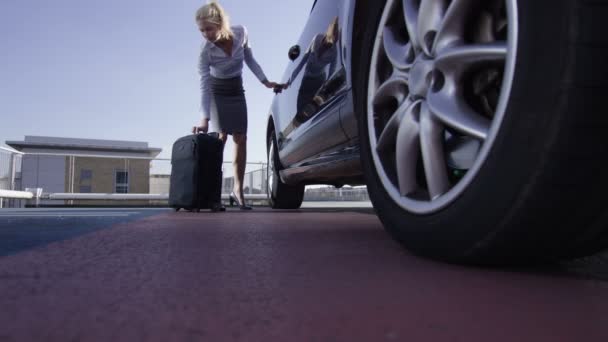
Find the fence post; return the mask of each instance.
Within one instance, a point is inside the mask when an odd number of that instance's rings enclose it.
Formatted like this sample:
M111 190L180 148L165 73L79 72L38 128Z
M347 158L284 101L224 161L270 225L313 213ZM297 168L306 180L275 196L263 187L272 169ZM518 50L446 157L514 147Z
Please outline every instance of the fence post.
M74 181L75 175L75 156L70 156L70 193L74 193L74 187L75 179ZM70 200L69 202L70 206L73 206L74 204L74 200Z
M249 174L249 194L252 194L253 192L253 188L254 184L253 179L253 172Z
M13 191L15 190L16 180L17 157L15 153L11 153L9 161L9 170L10 174L9 181L9 189ZM14 201L8 200L8 207L12 207L12 203L14 203ZM2 199L0 199L0 208L4 207L3 206Z
M15 162L14 157L15 157L13 153L10 154L9 163L9 190L14 190L14 168Z
M261 182L262 186L262 193L268 195L268 191L267 176L268 178L267 171L267 166L264 162L262 165L262 178Z

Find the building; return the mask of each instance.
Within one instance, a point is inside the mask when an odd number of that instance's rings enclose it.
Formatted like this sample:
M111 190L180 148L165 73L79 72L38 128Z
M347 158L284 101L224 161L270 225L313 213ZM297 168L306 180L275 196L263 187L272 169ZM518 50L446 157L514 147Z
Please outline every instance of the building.
M158 156L162 149L149 147L147 142L119 141L66 138L35 136L26 136L24 141L5 141L8 146L26 154L22 157L21 174L21 191L30 188L42 188L44 193L150 193L150 160ZM99 202L82 202L74 201L74 204L108 204ZM54 204L49 202L40 204Z

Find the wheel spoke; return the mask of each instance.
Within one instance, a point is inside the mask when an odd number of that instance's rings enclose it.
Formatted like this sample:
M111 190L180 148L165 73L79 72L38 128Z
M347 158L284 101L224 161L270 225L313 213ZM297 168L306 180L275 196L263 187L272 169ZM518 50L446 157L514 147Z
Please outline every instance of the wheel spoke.
M433 49L433 54L438 54L444 49L459 43L463 41L466 22L468 15L472 9L472 5L480 0L453 0L448 9L438 32Z
M400 104L405 100L408 94L408 88L407 84L408 80L408 76L407 73L396 70L395 71L392 76L383 83L377 90L373 100L374 105L378 105L386 102L392 99L394 99Z
M422 0L421 2L417 25L418 40L422 49L428 56L432 56L432 47L433 47L436 35L440 28L446 11L448 0Z
M426 104L422 104L420 118L420 142L426 179L431 200L433 200L447 192L450 188L450 184L448 179L446 163L443 142L443 134L444 130L442 124L430 113Z
M394 32L391 28L385 27L383 35L383 43L386 55L394 67L398 69L405 70L409 69L414 58L415 58L411 43L404 43L398 39Z
M268 161L267 176L268 180L267 189L268 194L272 196L272 194L276 193L275 185L274 164L274 138L273 138L270 144L268 156Z
M475 35L475 41L479 42L483 42L485 43L494 41L494 20L491 13L484 12L480 14L479 24L479 28Z
M503 62L506 60L508 48L506 43L502 42L496 43L487 43L461 46L449 48L444 50L437 56L435 66L443 72L447 74L460 75L469 69L474 66L498 62Z
M420 148L420 142L419 135L420 129L418 120L420 107L419 105L412 105L401 121L397 134L396 161L397 175L400 194L403 196L407 196L415 192L418 187L416 179L416 166Z
M398 109L392 116L384 128L378 139L377 146L376 148L379 153L394 145L396 142L397 133L403 118L408 112L412 110L413 104L408 98Z
M455 129L467 135L483 140L487 138L491 125L491 121L474 111L463 99L463 95L458 92L448 93L450 92L444 92L440 93L431 93L427 99L429 110L442 122L446 125Z
M408 35L413 46L416 51L419 51L421 48L420 42L418 40L418 20L420 4L420 0L402 0L403 9L404 13L404 18Z

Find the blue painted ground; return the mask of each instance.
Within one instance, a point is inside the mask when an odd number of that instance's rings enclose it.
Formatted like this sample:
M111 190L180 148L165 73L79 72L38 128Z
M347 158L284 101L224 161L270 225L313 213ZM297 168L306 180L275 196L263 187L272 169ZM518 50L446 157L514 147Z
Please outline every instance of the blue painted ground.
M29 249L43 246L53 242L69 239L110 227L120 223L129 222L168 211L168 209L0 209L0 256L5 256L13 254Z

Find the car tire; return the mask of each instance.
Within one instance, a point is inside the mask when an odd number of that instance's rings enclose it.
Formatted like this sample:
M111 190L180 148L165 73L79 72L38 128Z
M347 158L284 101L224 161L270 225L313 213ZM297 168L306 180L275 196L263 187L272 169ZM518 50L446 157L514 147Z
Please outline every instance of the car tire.
M449 262L480 264L517 264L571 258L595 253L607 246L608 224L607 203L608 178L602 165L607 153L608 114L603 104L608 85L608 41L600 24L608 17L608 1L557 0L505 1L508 31L508 52L505 59L498 104L487 136L464 177L449 180L446 192L434 197L427 176L446 179L419 167L433 164L433 159L426 164L425 156L400 157L397 152L414 151L399 146L412 134L402 133L387 150L395 149L393 162L389 152L379 152L379 141L390 120L381 115L380 93L377 80L391 73L380 67L383 61L390 60L385 29L401 23L390 11L399 12L393 0L368 2L357 9L358 13L364 13L369 29L362 33L362 40L352 48L356 51L370 51L355 60L354 91L361 145L361 157L370 197L380 219L388 232L413 253ZM435 77L440 71L430 71L429 95L444 86L445 77ZM421 112L434 114L422 104L407 113L420 128ZM410 184L401 178L406 176L427 193L423 195L405 191ZM438 45L436 30L433 35L416 33L431 41L424 49L431 51ZM416 76L408 75L408 99L418 85ZM443 139L451 135L442 131L433 136ZM437 150L447 151L446 141L442 140ZM432 94L425 99L413 98L418 103L430 102ZM444 163L445 173L452 178L452 169ZM423 150L425 142L438 140L420 139L418 143ZM416 58L409 70L421 67ZM414 168L399 162L405 160L418 166ZM414 44L410 42L411 51L416 52ZM466 13L474 15L476 7ZM449 160L445 153L442 161Z
M282 168L278 155L276 147L276 140L275 133L271 132L267 146L267 175L268 195L269 205L274 209L297 209L301 207L304 196L305 186L300 184L294 185L285 184L281 180L279 172Z

